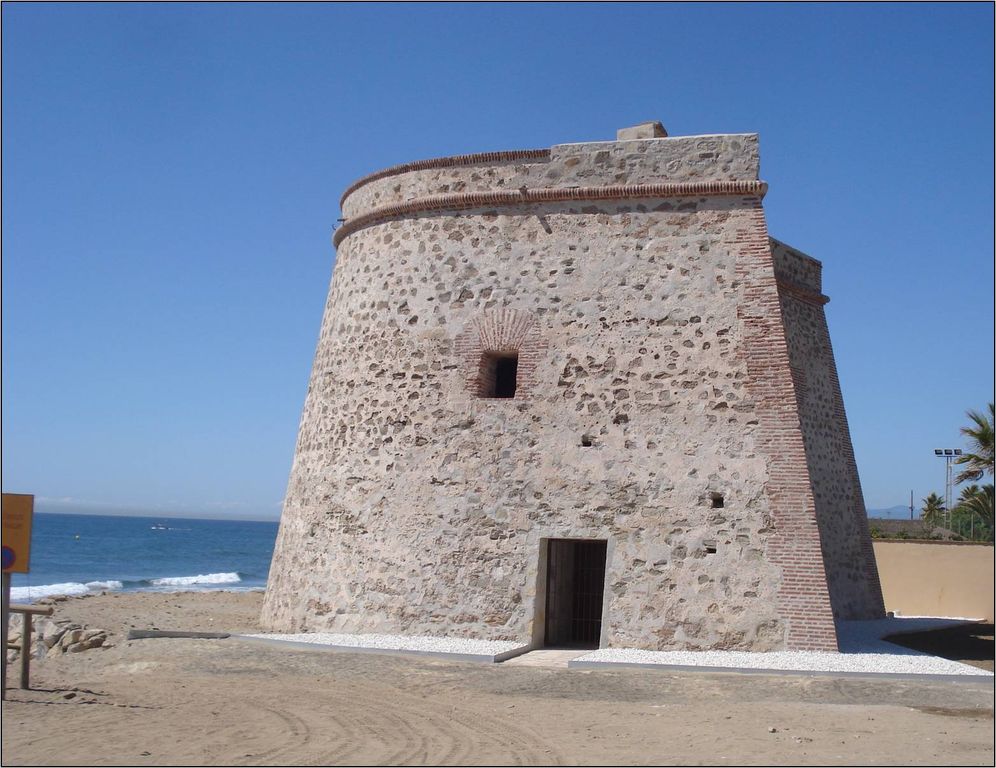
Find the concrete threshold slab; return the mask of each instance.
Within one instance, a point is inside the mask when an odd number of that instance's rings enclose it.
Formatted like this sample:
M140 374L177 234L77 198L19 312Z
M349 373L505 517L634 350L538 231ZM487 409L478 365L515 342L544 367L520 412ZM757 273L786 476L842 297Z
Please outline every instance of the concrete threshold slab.
M502 662L529 651L530 647L526 645L497 652L470 652L429 650L399 647L376 647L357 645L314 642L247 635L231 635L231 639L291 649L323 652L372 654L421 657L439 660L492 664Z
M542 667L568 669L571 661L590 652L585 649L543 649L529 650L504 662L506 666Z

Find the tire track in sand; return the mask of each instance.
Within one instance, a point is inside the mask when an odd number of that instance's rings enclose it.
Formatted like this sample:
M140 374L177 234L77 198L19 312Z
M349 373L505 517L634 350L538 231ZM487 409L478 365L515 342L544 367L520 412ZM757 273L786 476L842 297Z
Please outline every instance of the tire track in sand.
M517 725L505 715L455 707L450 699L436 700L393 692L390 701L361 692L353 691L348 702L370 716L371 730L379 741L385 738L383 728L387 721L403 730L416 730L420 735L413 744L407 741L382 758L384 763L395 764L427 762L437 764L462 764L468 762L496 762L522 764L561 762L562 756L537 733L528 728Z
M556 749L531 729L515 724L505 714L457 708L448 698L429 699L393 691L387 697L363 690L347 689L305 701L291 700L284 707L247 702L261 713L255 732L269 742L270 748L252 754L251 759L238 762L269 763L297 763L304 762L331 764L355 763L395 765L412 764L460 765L470 763L541 764L562 763L563 759Z
M268 763L275 762L279 763L281 758L290 757L297 752L306 751L312 740L312 730L304 720L292 712L252 702L247 702L250 706L263 712L268 716L265 720L266 725L261 727L259 732L263 733L268 742L279 738L278 743L270 748L252 754L253 762L259 762ZM280 721L284 727L274 729L271 724L273 719Z

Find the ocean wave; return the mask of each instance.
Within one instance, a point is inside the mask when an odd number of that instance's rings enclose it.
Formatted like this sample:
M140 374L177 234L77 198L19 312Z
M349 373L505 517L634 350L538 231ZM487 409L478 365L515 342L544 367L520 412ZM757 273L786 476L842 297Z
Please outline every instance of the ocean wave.
M123 584L121 581L113 580L107 580L105 581L97 581L87 582L85 586L91 591L101 591L106 590L111 591L123 589Z
M114 580L104 580L85 582L67 582L33 586L11 587L11 600L17 602L32 602L44 597L57 596L77 596L98 593L104 591L177 591L182 589L203 590L225 586L229 588L242 589L234 586L243 582L243 574L236 572L225 572L198 575L122 581ZM245 589L260 588L255 586L245 587ZM255 581L250 577L251 584Z
M31 601L50 596L63 595L72 596L81 595L108 590L119 590L123 588L122 582L113 580L82 583L76 582L69 582L44 585L11 588L11 601Z
M153 586L161 587L172 586L182 586L208 584L231 584L241 582L240 573L232 572L191 576L171 577L152 579L148 582Z

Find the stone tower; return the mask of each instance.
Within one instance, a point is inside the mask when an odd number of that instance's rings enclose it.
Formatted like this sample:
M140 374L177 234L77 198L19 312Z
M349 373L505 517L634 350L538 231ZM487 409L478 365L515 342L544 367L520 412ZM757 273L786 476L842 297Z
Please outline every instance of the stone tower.
M767 235L756 134L669 137L658 122L619 131L618 140L440 158L388 168L356 181L342 196L343 224L334 235L337 257L312 371L263 610L264 625L282 631L382 632L531 641L535 644L656 649L837 649L834 619L880 618L884 607L824 311L820 263Z

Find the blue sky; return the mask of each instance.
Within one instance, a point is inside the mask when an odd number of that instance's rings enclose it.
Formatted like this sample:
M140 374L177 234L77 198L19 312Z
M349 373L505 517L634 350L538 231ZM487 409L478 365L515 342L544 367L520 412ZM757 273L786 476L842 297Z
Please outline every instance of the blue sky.
M3 490L36 493L40 509L277 517L284 492L334 254L329 241L342 189L361 175L395 163L435 156L613 138L618 127L660 118L672 135L759 131L771 234L823 260L830 326L867 505L884 508L943 489L943 463L932 456L933 447L960 447L964 413L993 399L993 8L991 4L691 5L65 5L5 3L2 7Z

